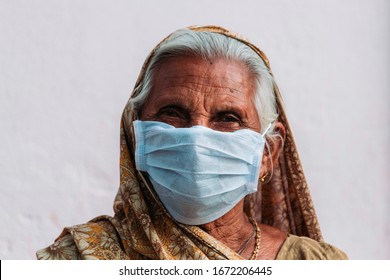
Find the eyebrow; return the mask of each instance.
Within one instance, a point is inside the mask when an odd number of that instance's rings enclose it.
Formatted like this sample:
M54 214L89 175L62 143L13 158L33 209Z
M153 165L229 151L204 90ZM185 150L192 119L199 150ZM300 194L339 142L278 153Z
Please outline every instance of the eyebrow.
M159 103L159 106L157 107L164 107L169 105L181 107L184 107L185 101L185 97L181 96L174 96L170 95L172 96L165 96L158 98L154 101Z

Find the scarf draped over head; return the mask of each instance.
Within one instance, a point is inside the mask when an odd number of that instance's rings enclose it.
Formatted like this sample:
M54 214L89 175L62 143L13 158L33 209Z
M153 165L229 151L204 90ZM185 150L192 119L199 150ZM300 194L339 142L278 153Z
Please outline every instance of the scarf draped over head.
M217 240L197 226L191 226L178 223L170 215L160 201L147 177L135 169L135 161L134 157L135 145L134 134L132 122L136 119L137 114L130 100L124 110L121 121L120 134L120 187L114 202L114 217L102 216L96 218L89 223L87 227L80 226L65 229L57 242L67 242L66 235L70 233L75 240L84 234L88 237L79 242L77 254L84 254L84 258L93 258L164 259L243 259L236 252ZM280 156L278 164L274 166L273 177L266 183L260 184L256 193L249 195L245 198L244 208L247 215L254 218L257 222L269 225L286 232L300 236L306 236L318 241L323 241L317 219L290 126L287 120L281 95L275 84L274 91L278 108L279 120L286 128L286 137L283 150ZM254 50L264 62L271 73L269 61L263 52L243 38L225 29L214 26L204 26L200 27L188 27L194 31L204 31L222 34L240 41ZM131 97L137 96L144 80L145 72L150 61L159 45L150 54L144 64Z
M125 250L129 257L159 259L238 259L242 258L232 250L196 226L189 226L177 223L171 217L159 200L150 183L141 173L135 170L134 151L135 143L132 123L136 116L136 114L130 101L124 109L121 124L120 162L120 188L114 203L115 216L114 220ZM245 198L245 211L260 223L267 224L295 235L306 236L319 241L322 239L317 219L292 133L285 112L281 96L275 84L274 90L276 97L279 115L279 121L286 127L286 137L283 151L280 157L278 166L274 166L273 176L269 182L259 187L257 192ZM208 31L222 34L240 41L253 49L270 69L269 61L261 50L241 37L222 28L213 26L204 26L202 27L189 27L194 31ZM131 97L136 96L144 78L144 74L150 59L154 54L154 49L145 62Z

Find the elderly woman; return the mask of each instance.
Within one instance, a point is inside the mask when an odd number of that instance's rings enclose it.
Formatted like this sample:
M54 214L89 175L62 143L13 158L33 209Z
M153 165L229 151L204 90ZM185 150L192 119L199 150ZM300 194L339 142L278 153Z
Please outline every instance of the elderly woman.
M271 72L268 60L259 49L242 38L222 28L211 26L186 28L175 32L159 44L147 58L131 97L124 110L121 125L120 160L120 187L114 203L115 217L100 216L85 224L65 228L54 244L37 252L38 259L345 259L346 255L338 249L322 241L320 230L293 138L285 113L280 95Z

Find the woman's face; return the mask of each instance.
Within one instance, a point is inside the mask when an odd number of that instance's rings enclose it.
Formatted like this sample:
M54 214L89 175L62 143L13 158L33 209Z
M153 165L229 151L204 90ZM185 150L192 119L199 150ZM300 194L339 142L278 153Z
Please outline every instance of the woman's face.
M228 132L246 128L259 132L261 128L257 112L253 102L253 95L255 91L255 82L246 66L239 62L220 59L208 61L195 57L178 57L164 62L156 71L153 81L153 86L149 95L140 112L140 120L159 121L178 127L189 127L197 125L201 125L215 130Z

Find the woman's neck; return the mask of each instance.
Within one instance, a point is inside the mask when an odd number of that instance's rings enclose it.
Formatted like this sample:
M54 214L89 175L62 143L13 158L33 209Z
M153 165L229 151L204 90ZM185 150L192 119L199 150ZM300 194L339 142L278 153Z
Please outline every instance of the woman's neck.
M226 214L218 219L212 222L202 225L201 224L201 228L218 240L222 242L234 251L238 252L253 235L255 229L253 225L249 220L247 216L243 210L243 201L242 201ZM252 246L248 246L249 248Z

